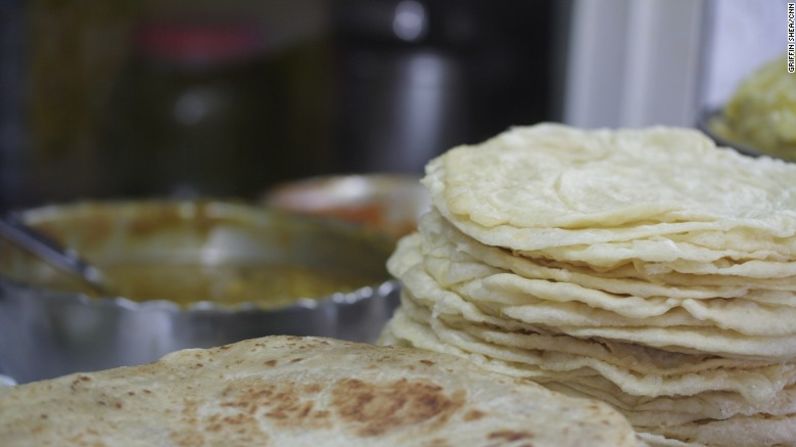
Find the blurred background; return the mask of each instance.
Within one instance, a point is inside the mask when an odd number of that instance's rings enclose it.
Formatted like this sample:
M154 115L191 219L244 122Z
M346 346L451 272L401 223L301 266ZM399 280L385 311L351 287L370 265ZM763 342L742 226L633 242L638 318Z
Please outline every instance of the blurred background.
M478 142L512 125L551 120L586 126L695 125L702 111L723 105L741 79L764 62L785 54L785 1L707 0L535 0L531 1L421 0L268 0L196 1L6 0L0 3L0 210L82 198L170 196L256 197L273 185L293 179L335 173L397 172L419 175L428 159L454 145Z
M479 142L512 126L553 120L583 127L669 125L699 127L725 146L796 160L796 75L787 74L785 57L787 17L786 0L183 0L1 0L0 5L0 251L0 372L22 383L63 374L150 361L179 348L213 346L267 334L320 335L373 342L398 303L398 287L383 267L398 237L414 230L430 199L417 181L429 159L456 145ZM92 202L104 198L134 199L128 202ZM48 239L69 248L65 256ZM151 197L187 200L148 201ZM35 207L24 214L5 213Z

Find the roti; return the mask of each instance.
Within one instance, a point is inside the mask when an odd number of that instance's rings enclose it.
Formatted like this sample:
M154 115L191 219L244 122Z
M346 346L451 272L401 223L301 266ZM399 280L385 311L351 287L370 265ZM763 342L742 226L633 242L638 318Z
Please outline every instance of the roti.
M631 426L618 412L597 401L565 397L526 380L516 379L484 371L464 360L445 355L398 347L380 347L321 338L277 336L245 341L213 349L193 349L175 352L152 364L80 374L0 390L0 438L6 447L37 445L80 446L255 446L278 445L305 446L531 446L639 446Z
M796 166L770 158L749 159L729 149L717 148L709 138L694 130L661 127L615 130L583 130L555 124L540 125L514 128L476 146L461 146L453 149L429 163L424 183L429 188L435 208L465 233L487 244L527 251L559 246L627 240L687 232L740 230L782 238L796 236L796 198L787 186L796 183Z
M569 395L599 399L616 407L640 431L643 440L654 446L716 445L793 446L796 409L796 193L796 165L764 157L750 158L717 146L704 135L692 129L657 127L642 129L584 130L553 123L513 128L483 143L456 147L428 163L423 181L432 198L432 209L421 220L417 233L402 240L388 263L388 270L402 282L402 303L380 339L382 343L414 347L462 357L483 368L512 377L527 378Z

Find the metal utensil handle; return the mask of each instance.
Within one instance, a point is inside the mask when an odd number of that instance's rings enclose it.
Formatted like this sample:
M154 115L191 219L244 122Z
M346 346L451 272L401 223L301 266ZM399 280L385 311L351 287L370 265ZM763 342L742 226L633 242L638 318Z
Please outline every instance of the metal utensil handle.
M3 368L1 363L0 365L0 387L4 387L13 386L17 384L17 383L13 377L11 377Z
M78 276L94 289L99 292L105 292L105 281L101 272L83 259L74 251L63 247L56 241L24 224L19 218L12 214L0 219L0 235L17 246L33 254L48 264L63 271Z

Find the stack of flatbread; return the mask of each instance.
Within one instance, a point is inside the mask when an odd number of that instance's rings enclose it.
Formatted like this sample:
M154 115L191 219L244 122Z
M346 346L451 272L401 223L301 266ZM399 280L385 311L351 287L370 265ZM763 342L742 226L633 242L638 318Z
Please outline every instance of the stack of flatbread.
M374 346L321 338L265 337L207 350L193 349L174 353L153 364L69 376L0 390L0 443L3 447L28 446L85 446L262 447L269 446L314 447L399 446L422 447L485 446L502 447L631 447L639 444L628 421L604 403L566 397L526 380L514 379L480 369L461 359L418 350Z
M669 128L585 131L559 125L545 124L511 130L482 144L455 148L429 163L424 183L432 194L433 210L423 218L418 233L403 239L387 266L404 284L401 307L384 332L381 342L411 346L463 356L489 369L517 377L529 377L557 391L604 400L623 412L639 432L650 433L651 442L669 445L750 446L796 445L796 165L766 158L753 159L716 146L697 131Z

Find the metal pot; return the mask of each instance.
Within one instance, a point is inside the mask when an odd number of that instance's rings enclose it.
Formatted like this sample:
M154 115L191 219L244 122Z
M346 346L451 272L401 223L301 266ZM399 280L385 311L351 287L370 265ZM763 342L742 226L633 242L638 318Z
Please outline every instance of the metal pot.
M226 307L210 301L197 301L184 307L164 296L162 300L134 301L124 297L91 297L77 285L58 278L59 273L18 250L0 244L0 371L21 383L77 372L150 362L173 350L195 347L209 347L260 336L275 334L315 335L362 341L373 341L397 305L397 284L390 280L383 266L392 248L392 242L347 225L286 214L228 202L116 202L53 206L23 212L23 219L75 249L99 267L120 259L135 259L140 262L189 262L211 265L274 262L359 272L375 281L354 291L317 298L302 298L280 308L267 310L251 302ZM58 283L60 291L40 285Z

